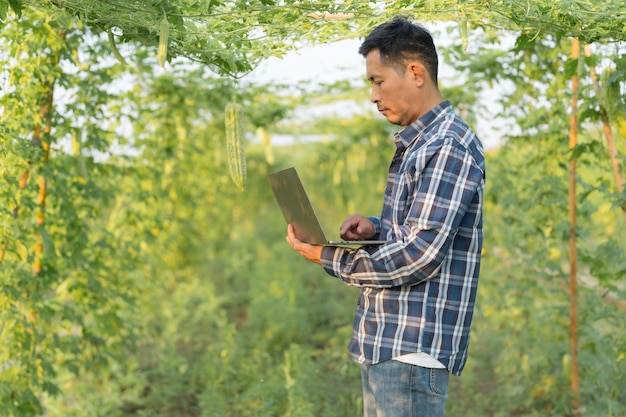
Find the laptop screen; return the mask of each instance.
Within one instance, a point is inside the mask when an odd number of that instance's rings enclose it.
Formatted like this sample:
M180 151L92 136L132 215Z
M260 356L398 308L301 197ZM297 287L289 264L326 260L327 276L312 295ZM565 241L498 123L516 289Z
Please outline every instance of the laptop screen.
M291 167L267 175L268 180L287 224L292 224L294 228L294 232L297 239L303 242L313 244L327 244L328 242L321 225L295 168Z

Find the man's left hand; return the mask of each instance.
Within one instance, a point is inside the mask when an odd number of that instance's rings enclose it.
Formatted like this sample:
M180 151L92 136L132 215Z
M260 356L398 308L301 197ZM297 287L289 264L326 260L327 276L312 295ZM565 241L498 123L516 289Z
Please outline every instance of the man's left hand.
M293 227L290 223L288 226L286 239L289 244L292 248L298 252L305 258L310 261L321 265L321 258L322 246L309 244L299 241L295 236Z

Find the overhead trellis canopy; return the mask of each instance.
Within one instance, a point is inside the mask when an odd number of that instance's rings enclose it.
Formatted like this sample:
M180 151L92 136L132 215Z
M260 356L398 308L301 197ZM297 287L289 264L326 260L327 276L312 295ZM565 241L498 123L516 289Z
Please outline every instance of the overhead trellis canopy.
M608 43L626 41L626 1L584 0L473 0L370 1L354 0L338 1L252 0L247 1L197 0L0 0L0 18L4 19L9 6L18 13L25 8L44 10L51 14L64 14L77 17L97 31L108 31L117 43L132 41L154 46L163 40L162 20L166 17L169 29L167 40L169 56L182 56L208 65L220 73L236 76L248 72L263 58L282 55L286 50L304 42L321 43L348 37L358 37L366 33L376 24L396 14L404 14L420 21L454 21L474 27L480 26L503 30L524 32L530 36L576 37L583 43Z
M522 30L531 34L543 35L547 34L562 37L578 38L581 42L590 44L597 42L605 43L610 42L618 42L626 40L626 1L586 1L582 0L550 1L531 1L501 0L497 2L486 2L492 15L501 15L505 20L499 23L501 28L506 29Z

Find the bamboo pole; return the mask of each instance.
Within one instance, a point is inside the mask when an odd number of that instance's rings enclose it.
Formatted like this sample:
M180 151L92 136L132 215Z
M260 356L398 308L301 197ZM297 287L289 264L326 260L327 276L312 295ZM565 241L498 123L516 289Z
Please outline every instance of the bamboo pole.
M40 275L42 268L42 262L44 253L43 234L43 229L45 226L45 206L47 194L47 179L45 176L45 171L42 170L42 174L39 180L39 188L37 200L38 209L37 212L37 228L35 248L35 258L32 269L34 275ZM51 115L54 102L54 95L55 85L57 80L54 77L50 82L46 83L47 91L45 100L40 109L40 115L45 124L43 128L43 135L38 135L38 141L43 151L42 162L43 167L49 164L51 140L50 135L52 127L52 119ZM61 51L56 51L51 60L54 66L59 66ZM66 36L66 32L62 32L58 34L61 40L65 40Z
M46 178L43 174L39 179L39 189L37 199L37 203L38 207L36 224L38 229L36 236L35 251L34 249L35 257L32 270L34 275L40 275L42 268L42 262L44 247L43 242L43 238L41 230L45 227L45 205L47 194L47 182ZM54 81L48 85L48 90L45 103L42 105L40 113L46 124L44 128L42 138L40 137L40 144L43 150L42 162L44 166L48 164L50 155L50 145L51 119L50 114L53 106L54 88Z
M577 306L577 256L576 205L576 158L572 157L570 161L569 174L569 210L570 232L569 240L570 256L570 345L571 367L571 388L573 396L572 403L572 417L581 417L580 396L579 398L580 386L579 376L578 353ZM572 94L569 139L569 148L572 153L577 144L577 113L579 86L579 77L576 73L572 78ZM578 38L572 39L572 59L576 60L580 60L580 44Z

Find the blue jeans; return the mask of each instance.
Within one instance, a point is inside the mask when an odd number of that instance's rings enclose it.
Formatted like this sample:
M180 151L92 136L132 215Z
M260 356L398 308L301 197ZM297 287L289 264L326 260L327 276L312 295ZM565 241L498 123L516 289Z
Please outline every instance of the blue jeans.
M443 417L447 397L449 374L446 369L430 369L404 363L398 361L390 360L373 365L362 365L361 371L362 377L364 404L364 417Z

